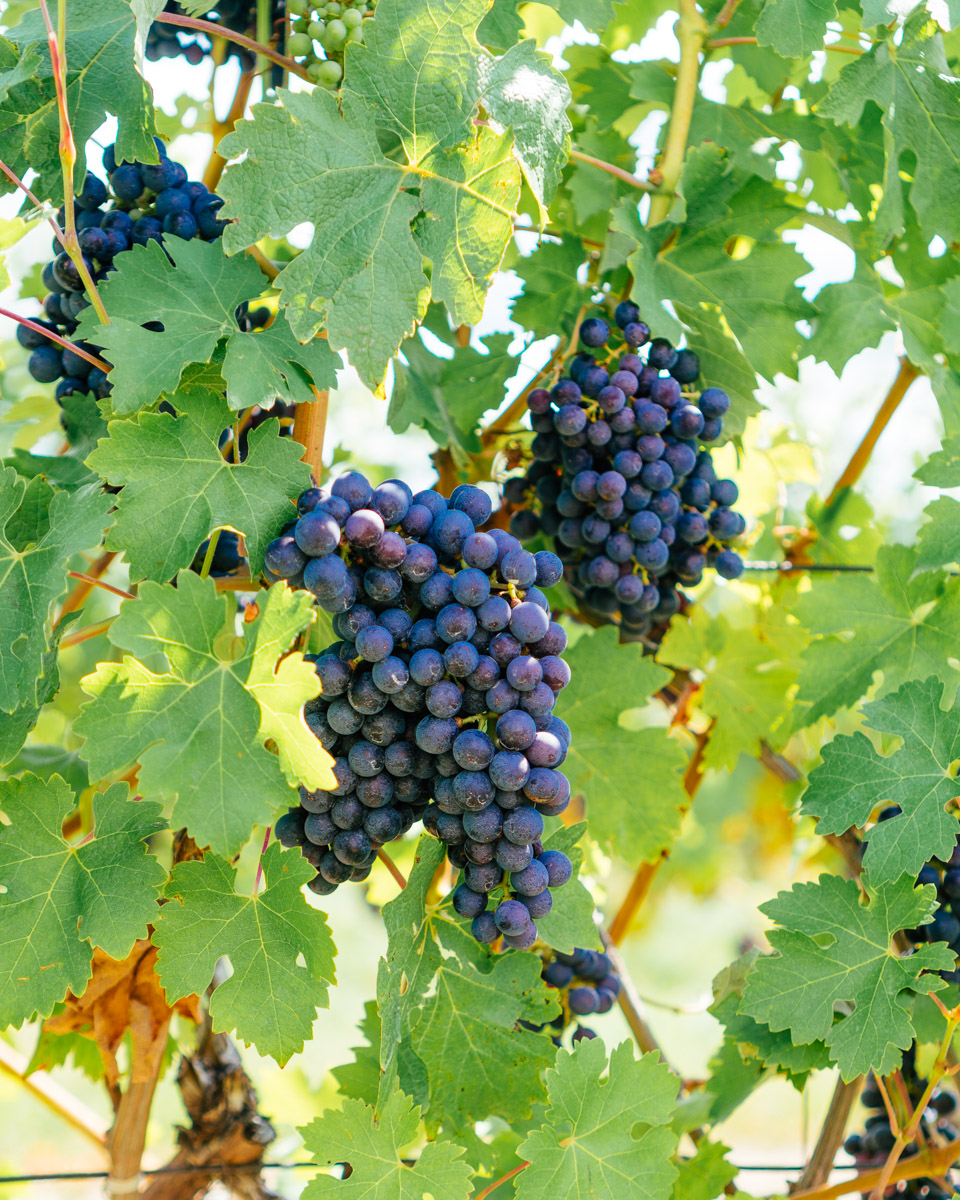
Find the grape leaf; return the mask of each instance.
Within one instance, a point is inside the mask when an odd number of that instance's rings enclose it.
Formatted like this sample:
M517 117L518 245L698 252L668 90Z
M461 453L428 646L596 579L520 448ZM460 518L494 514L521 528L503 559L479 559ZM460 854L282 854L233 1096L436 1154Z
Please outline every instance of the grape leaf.
M427 1143L411 1167L404 1163L404 1149L418 1137L419 1110L407 1095L395 1088L378 1112L360 1100L347 1098L338 1111L329 1110L301 1130L305 1146L320 1166L331 1166L339 1162L349 1162L352 1169L350 1177L342 1180L329 1175L317 1175L303 1191L303 1200L324 1200L331 1197L343 1200L466 1200L470 1190L471 1167L463 1159L463 1148L448 1141Z
M586 823L582 822L571 826L560 826L542 838L544 849L557 850L567 854L573 867L573 877L568 883L553 891L553 907L546 917L538 918L537 925L540 938L549 946L563 953L572 953L575 948L602 949L594 914L595 906L593 898L579 877L579 871L583 858L583 851L578 844L587 828Z
M601 1039L579 1042L573 1052L559 1051L556 1066L546 1074L550 1105L545 1123L526 1138L517 1154L531 1164L516 1178L516 1200L539 1200L548 1195L555 1200L663 1200L671 1195L678 1171L671 1161L678 1135L665 1126L672 1113L679 1082L655 1051L635 1060L632 1044L625 1042L611 1051L608 1078L601 1078L607 1067L606 1051ZM633 1136L636 1125L643 1126L639 1136Z
M548 204L560 181L562 169L568 158L571 124L566 111L571 101L570 88L564 76L552 67L549 57L538 50L532 38L511 47L500 59L481 59L483 73L482 104L497 125L513 131L516 156L532 191L541 205Z
M758 960L755 971L747 978L742 1011L776 1031L788 1029L796 1043L824 1040L845 1081L872 1070L885 1075L900 1065L900 1051L910 1046L914 1036L907 993L940 990L943 981L928 972L954 969L954 954L942 943L917 947L911 956L902 957L890 943L895 932L930 922L936 903L936 890L931 884L915 889L910 878L867 888L869 904L862 904L857 881L823 874L818 882L800 883L760 907L778 927L767 934L775 953ZM853 1004L853 1011L834 1019L839 1002Z
M693 307L705 303L719 308L753 370L771 380L777 372L795 375L795 354L800 338L794 323L816 311L803 298L795 282L807 269L803 258L781 238L782 231L797 219L797 211L785 202L772 183L753 177L744 182L730 170L718 148L707 145L688 152L681 185L686 205L686 222L681 226L666 220L650 230L641 224L635 203L629 200L611 214L613 227L633 240L638 247L627 259L635 281L632 296L640 305L648 323L675 335L680 328L664 306L664 300ZM728 246L737 238L747 239L745 256L732 257Z
M94 489L55 493L40 476L28 482L10 467L0 467L0 610L4 615L4 651L0 655L0 712L12 713L22 706L36 706L45 689L39 679L44 672L44 657L51 644L53 608L66 589L67 558L98 544L103 530L109 527L111 498Z
M960 792L952 766L960 756L960 712L956 705L944 712L941 698L952 698L956 687L944 688L938 679L908 682L896 692L863 706L864 721L871 730L901 738L901 747L889 755L880 755L862 732L839 736L822 748L822 763L812 771L801 812L818 818L818 834L841 833L854 826L864 827L880 804L898 804L903 814L878 823L869 832L863 863L874 882L894 880L907 873L916 876L923 863L934 857L949 859L960 830L956 816L945 808Z
M949 650L960 637L960 581L935 570L916 574L917 550L893 544L879 549L875 575L853 574L816 584L795 602L794 613L817 637L808 648L800 675L798 699L811 705L805 719L810 722L857 702L870 686L876 671L882 671L881 696L908 680L934 675L955 686L959 677L949 661Z
M710 1142L704 1138L697 1141L695 1155L691 1158L686 1158L677 1163L678 1175L672 1195L672 1200L714 1200L723 1193L726 1187L737 1175L739 1169L726 1160L725 1156L730 1148L720 1143Z
M58 488L69 489L87 485L96 481L93 473L77 458L69 454L57 455L44 455L34 454L20 447L14 447L3 463L12 468L26 480L41 476L52 485Z
M56 774L46 782L28 772L21 778L0 783L0 808L9 823L0 827L0 1025L47 1017L69 991L81 995L90 977L93 947L99 947L112 957L124 958L155 918L166 872L143 843L164 826L158 803L130 801L126 784L116 784L93 798L94 837L79 844L66 842L62 834L63 821L76 806L74 791Z
M626 862L652 861L677 835L686 798L681 782L686 759L680 745L665 737L662 727L629 732L619 722L625 711L641 707L669 680L671 673L646 658L639 644L617 645L617 631L607 627L581 637L567 655L573 679L558 699L557 712L571 728L572 744L563 768L574 792L582 792L586 797L591 834L604 848ZM609 669L615 653L618 670Z
M451 449L457 462L464 461L467 454L479 452L480 444L475 431L483 414L499 407L504 400L506 383L516 372L518 359L507 354L513 338L511 334L492 334L486 340L487 354L481 354L472 346L454 348L452 358L432 354L417 335L404 342L402 350L407 363L395 363L394 385L387 414L387 423L394 432L403 434L411 425L423 427L439 447Z
M162 907L154 938L159 950L156 968L169 1002L206 991L221 955L229 959L233 973L214 989L209 1004L214 1031L235 1031L241 1039L282 1064L302 1049L310 1035L317 1008L328 1007L328 990L335 982L335 948L324 915L307 904L300 890L316 873L297 852L284 853L276 841L261 856L267 887L252 897L236 893L236 867L209 851L202 860L176 864L167 891L168 903Z
M920 529L918 537L918 565L920 569L952 564L960 560L960 505L954 498L942 497L928 505L924 512L929 519Z
M289 654L277 668L277 659L309 621L311 596L279 585L270 589L260 617L236 635L234 599L217 596L213 581L184 570L178 577L176 588L149 582L140 586L138 599L125 601L108 634L114 645L131 653L120 663L103 662L81 685L94 699L84 707L73 728L87 739L86 752L93 776L103 777L139 761L142 792L172 801L175 824L187 827L197 843L231 856L248 840L253 825L269 823L277 807L291 803L291 793L282 776L311 788L332 786L331 760L302 721L302 704L318 692L315 674L299 653ZM166 656L167 668L161 675L140 662L158 651ZM278 746L279 761L263 747L268 737Z
M823 41L828 21L836 20L837 10L834 0L766 0L756 28L758 41L761 45L771 46L784 58L796 58L805 57L814 51L823 49Z
M721 104L698 95L694 108L689 141L693 147L708 140L725 149L732 165L742 171L756 174L766 179L776 179L779 163L784 161L784 142L795 142L805 150L815 150L821 148L822 140L820 125L814 116L803 115L783 102L773 114L745 104ZM669 106L671 91L666 98Z
M134 49L136 23L129 5L122 0L70 0L66 45L67 79L66 101L77 151L75 178L79 187L85 168L84 146L110 113L118 118L117 159L158 162L158 154L152 139L155 128L151 91L135 68ZM5 77L0 88L0 158L22 178L31 167L44 181L35 191L59 205L63 197L59 152L60 133L57 100L44 23L39 8L32 8L7 35L19 52L19 71L10 42L0 51L0 67L5 73L14 68L14 77ZM0 191L7 192L14 186L4 177Z
M947 320L945 287L957 266L952 256L930 257L927 248L927 239L911 220L891 251L892 260L903 281L903 286L898 290L891 290L886 301L888 309L900 325L906 354L913 363L925 370L933 372L942 360L944 347L944 332ZM890 231L895 233L899 225L892 225ZM883 205L876 218L879 225ZM888 188L885 197L891 194Z
M313 388L334 387L339 360L324 339L315 339L303 346L294 338L283 312L265 331L241 332L234 312L242 302L259 296L267 282L253 259L245 255L227 260L219 242L169 239L163 245L153 240L122 255L110 277L99 286L112 323L102 327L92 307L81 312L79 334L102 349L103 357L113 365L111 404L115 414L131 413L152 404L164 393L173 396L187 365L209 361L222 337L227 340L222 370L229 408L238 410L256 405L269 407L277 396L286 403L313 401ZM142 328L145 295L150 297L150 318L164 325L163 332Z
M662 642L658 661L702 672L704 680L698 703L705 713L716 720L704 753L704 761L710 766L733 769L741 753L756 754L761 740L775 740L777 728L784 723L791 708L790 696L797 674L790 658L802 647L779 647L768 628L734 628L725 617L712 615L703 605L693 606L687 620L675 619ZM787 635L795 635L795 626Z
M491 50L503 52L515 45L523 29L523 19L517 10L517 0L493 0L492 5L481 21L477 31L477 40Z
M508 1121L526 1116L543 1095L542 1071L553 1062L555 1051L550 1039L516 1026L521 1020L541 1025L560 1013L554 994L541 980L541 960L537 954L519 952L492 956L466 931L448 921L436 920L431 931L442 952L433 989L411 1034L412 1049L426 1069L429 1088L428 1126L437 1127L442 1121L446 1130L470 1130L474 1122L498 1115Z
M886 186L898 198L905 187L897 170L902 156L909 151L916 163L909 173L909 197L927 239L940 234L948 243L960 236L960 213L955 205L943 203L943 198L960 192L960 111L957 104L957 87L945 55L942 38L922 8L906 22L898 45L889 40L881 41L842 70L825 98L817 106L820 115L855 127L868 101L874 101L883 111L887 158Z
M743 434L748 419L762 410L755 396L757 385L756 374L725 325L716 307L699 304L693 306L677 303L674 307L683 324L690 330L689 343L700 359L701 377L706 384L720 386L729 396L731 405L723 420L723 429L718 445Z
M480 65L485 55L476 40L476 29L487 8L486 0L380 0L376 26L351 53L351 70L340 100L319 88L311 95L279 91L281 105L256 107L253 122L242 122L224 144L225 153L246 158L227 171L220 190L229 203L223 214L236 218L223 237L230 253L271 232L279 237L303 220L314 224L313 242L276 279L296 334L305 340L325 324L332 344L347 347L352 364L371 382L381 383L387 361L423 317L431 289L447 305L455 324L473 324L480 318L483 298L511 237L520 179L511 136L472 126L482 86ZM529 155L533 143L548 144L551 135L535 136L525 118L517 152ZM383 154L377 132L402 145L404 162ZM537 112L555 128L554 108L544 104ZM433 261L429 282L423 268L423 254Z
M953 436L944 439L941 449L935 452L914 474L914 478L930 486L945 488L960 486L960 436Z
M218 445L221 432L232 420L226 406L216 395L195 388L176 393L176 414L147 412L132 420L111 420L106 437L89 457L88 464L113 485L124 485L117 499L117 520L107 539L108 549L124 552L133 579L167 580L192 561L199 545L215 527L229 527L243 534L253 575L260 574L265 546L295 513L289 498L311 484L310 465L301 462L302 447L289 438L280 438L272 421L249 432L247 456L240 464L224 458Z
M853 279L824 287L817 294L816 303L819 311L814 323L814 331L807 348L818 360L826 362L839 375L849 358L862 349L876 347L884 333L897 328L883 307L883 296L878 275L858 257Z
M43 654L41 660L41 670L35 684L35 699L26 700L0 719L0 765L8 764L17 756L20 766L7 766L7 773L14 774L28 764L25 760L26 751L22 754L18 754L30 732L36 724L43 706L51 701L59 691L60 681L58 662L58 653L60 641L71 625L81 618L82 611L63 615L53 632L50 647Z
M587 257L580 239L565 233L561 242L542 242L534 253L515 262L514 268L523 280L523 293L514 300L511 313L513 320L539 337L555 336L569 331L581 306L589 302L592 289L578 279L578 272Z

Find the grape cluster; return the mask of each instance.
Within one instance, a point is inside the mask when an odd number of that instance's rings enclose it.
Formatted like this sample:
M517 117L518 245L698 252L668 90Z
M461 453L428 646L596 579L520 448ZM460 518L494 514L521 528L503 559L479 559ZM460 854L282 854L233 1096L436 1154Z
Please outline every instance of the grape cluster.
M192 65L199 65L211 52L212 46L206 34L162 22L154 22L148 32L145 51L146 57L151 61L181 56ZM257 4L252 0L220 0L212 10L203 14L203 19L214 22L239 33L256 36ZM227 41L224 48L227 57L236 57L244 70L251 70L255 64L255 56L246 48ZM281 0L272 0L272 27L282 35L284 30L283 7ZM177 15L197 15L195 11L186 13L175 0L167 0L163 11ZM280 80L280 70L275 68L276 76L273 81L276 85ZM284 48L282 42L276 48L282 52Z
M850 1134L843 1147L855 1160L858 1169L865 1170L882 1166L896 1141L877 1082L871 1074L861 1094L861 1102L872 1114L866 1118L863 1133ZM926 1144L935 1130L941 1141L954 1141L958 1135L958 1129L947 1119L957 1111L957 1099L952 1093L938 1089L932 1093L919 1126ZM911 1200L942 1200L956 1194L952 1183L945 1187L938 1181L927 1177L904 1181L895 1191L896 1195ZM926 1088L928 1082L917 1074L915 1051L912 1047L905 1052L901 1074L911 1105L916 1105ZM918 1152L917 1142L911 1142L901 1157L907 1160Z
M336 88L342 80L344 52L348 44L363 42L362 20L375 8L375 0L329 0L325 3L314 0L287 0L287 11L290 16L291 28L287 38L287 50L290 55L304 62L311 79L322 86Z
M547 952L543 954L542 978L550 987L560 990L562 1014L546 1025L523 1025L538 1032L548 1028L552 1030L552 1039L558 1046L563 1029L572 1022L577 1022L573 1035L573 1042L593 1038L597 1035L589 1028L579 1023L578 1018L609 1012L616 1002L621 986L620 977L607 954L576 947L571 954Z
M579 327L583 350L572 361L569 372L549 390L538 386L527 398L533 432L532 459L524 475L506 480L504 499L517 509L511 518L510 530L525 542L541 533L552 540L568 571L568 585L586 612L604 620L619 618L624 632L641 637L680 609L680 587L698 585L709 566L725 579L736 579L744 569L740 556L728 546L745 532L745 520L731 508L739 494L734 481L717 478L706 444L719 437L730 399L716 386L698 390L699 359L691 349L676 349L664 338L652 338L634 302L619 303L614 316L622 334L622 352L606 348L612 330L602 317L590 317Z
M403 835L417 819L447 846L448 859L464 874L451 899L457 914L470 919L476 940L527 948L537 940L536 922L552 909L552 893L573 875L568 855L541 846L544 816L561 814L570 801L570 786L560 769L571 741L568 727L552 713L556 696L571 679L562 654L567 641L541 589L555 584L563 573L559 558L546 550L533 555L503 529L477 530L491 517L491 500L481 489L463 484L447 499L431 489L415 494L398 479L374 487L355 471L336 479L329 494L312 487L298 498L298 517L265 550L265 577L308 589L333 619L340 640L314 659L321 694L304 708L307 724L334 759L335 789L300 793L300 805L280 819L276 834L284 845L298 845L318 872L312 889L325 895L347 879L364 879L382 845Z
M210 242L219 238L226 223L216 215L224 202L199 182L189 182L185 168L168 158L164 144L157 139L160 163L116 162L114 146L107 146L103 158L109 179L109 187L93 173L88 173L76 198L76 224L80 248L94 281L99 283L113 271L117 256L133 247L170 235L186 239L198 237ZM58 401L74 393L90 393L103 399L112 389L106 373L70 349L65 350L32 328L18 325L17 340L31 352L28 365L31 376L40 383L58 382L55 395ZM75 332L79 313L90 304L76 264L55 240L56 257L43 268L41 280L49 292L43 303L44 319L36 323L67 338ZM264 324L269 318L269 310L257 310L256 320ZM255 320L244 304L237 319ZM81 348L97 356L98 346L78 342ZM150 321L145 328L163 328Z

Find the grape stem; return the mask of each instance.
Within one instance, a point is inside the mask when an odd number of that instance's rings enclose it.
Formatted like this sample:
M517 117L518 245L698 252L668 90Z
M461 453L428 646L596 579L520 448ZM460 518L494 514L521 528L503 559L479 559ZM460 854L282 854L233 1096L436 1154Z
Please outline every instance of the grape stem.
M70 342L58 334L45 328L37 322L19 315L0 306L0 315L8 318L28 328L63 347L72 351L93 365L106 372L111 371L111 366L103 360L92 354L80 346Z
M622 181L639 190L656 195L662 194L662 189L656 184L641 179L622 168L573 148L570 152L571 159L594 167L614 176Z
M102 324L110 324L109 319L93 278L79 246L75 221L74 174L77 158L76 148L67 106L66 23L66 0L58 0L58 16L59 34L54 30L46 0L38 0L47 32L48 44L57 98L60 131L59 154L61 163L65 214L62 241L65 250L75 265L88 297Z
M80 609L88 596L102 576L107 570L116 556L115 552L105 552L92 565L86 578L77 583L64 602L61 608L57 623L67 614Z
M524 1162L519 1165L496 1180L475 1196L472 1200L484 1200L492 1194L501 1185L518 1174L529 1166L529 1162Z
M694 0L679 0L679 18L675 27L680 49L680 55L665 147L658 169L662 190L651 198L647 224L653 227L664 220L670 210L672 196L676 191L681 176L694 105L697 97L700 65L700 54L707 36L708 28Z
M92 575L87 574L70 570L67 573L68 577L83 581L93 587L99 588L125 599L134 599L135 597L131 592L115 587Z
M208 544L201 567L200 576L201 580L206 580L209 574L222 529L217 527L209 537Z
M384 864L391 875L401 889L406 888L406 880L389 855L382 847L378 852L377 857Z
M272 826L267 826L259 857L253 891L255 897L259 892L263 874L263 857L269 846L270 838L272 830Z
M912 384L922 372L902 355L897 374L870 427L831 490L825 502L825 508L829 508L859 479L879 438Z
M105 633L113 623L116 617L110 617L67 634L61 640L59 644L60 650L88 641Z
M22 191L38 210L43 211L44 203L34 194L20 178L7 164L0 160L0 170L13 182L16 187ZM53 216L46 216L47 221L61 245L65 245L63 232Z
M738 36L707 40L703 46L707 51L729 46L744 45L754 45L758 43L758 39L754 36ZM865 50L846 47L833 43L824 44L823 50L838 52L861 57Z
M293 59L289 58L245 35L208 21L167 12L162 12L154 20L205 33L212 38L219 38L231 41L283 67L290 72L309 82L313 82L305 69Z

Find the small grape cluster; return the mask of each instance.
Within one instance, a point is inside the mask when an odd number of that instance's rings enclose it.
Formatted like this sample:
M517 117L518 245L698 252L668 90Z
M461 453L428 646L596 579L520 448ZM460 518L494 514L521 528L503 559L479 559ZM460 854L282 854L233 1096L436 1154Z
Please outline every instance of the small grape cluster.
M574 1043L596 1037L594 1031L578 1022L578 1018L609 1012L617 1000L621 987L621 981L614 965L606 954L577 947L571 954L548 952L542 954L543 963L541 977L547 985L560 991L562 1014L545 1025L531 1025L524 1022L524 1026L538 1032L548 1028L552 1030L552 1039L558 1046L563 1030L571 1023L577 1021L573 1036Z
M865 1170L882 1166L896 1141L876 1078L870 1075L861 1094L861 1102L872 1114L866 1118L863 1133L850 1134L843 1147L855 1160L858 1169ZM957 1110L957 1098L951 1093L937 1088L930 1097L921 1119L920 1130L924 1144L928 1143L934 1131L941 1141L953 1141L959 1136L956 1126L948 1120ZM896 1195L912 1200L942 1200L957 1193L951 1182L946 1188L942 1182L929 1178L917 1178L903 1183L895 1189ZM912 1046L905 1052L901 1074L911 1105L917 1105L928 1083L916 1070L915 1050ZM907 1160L918 1152L917 1142L911 1142L901 1157Z
M693 350L675 348L664 338L652 338L633 301L619 303L614 317L622 333L623 351L605 350L612 331L605 319L591 316L580 327L580 340L587 349L575 356L568 373L549 390L538 386L527 397L533 431L532 460L524 474L505 481L505 500L517 509L511 518L510 530L525 542L541 533L552 539L567 570L570 589L587 613L605 620L619 619L625 633L642 636L680 610L680 586L696 586L709 566L725 579L736 579L743 570L742 559L729 546L746 531L743 517L732 509L739 492L733 480L718 479L706 444L719 438L730 398L716 386L697 390L700 362Z
M570 730L553 712L556 696L570 681L564 630L553 621L544 591L562 577L561 560L547 550L532 555L503 529L478 530L491 518L491 499L479 488L461 484L448 500L432 489L413 494L403 482L392 479L375 488L353 471L336 479L329 494L312 487L298 498L298 518L265 548L265 577L308 589L323 609L334 614L334 630L341 639L314 660L321 691L305 708L305 720L334 760L335 788L300 794L300 805L278 821L277 836L284 845L297 845L318 871L312 890L325 895L343 881L365 879L381 846L405 834L415 820L446 845L450 862L464 874L451 899L457 914L469 919L477 941L529 948L538 938L536 922L551 910L553 890L572 878L569 856L542 846L544 816L561 814L570 801L570 785L560 769L569 748Z
M208 241L219 239L226 224L217 215L223 201L200 182L188 181L186 169L168 158L164 144L157 138L160 163L117 162L113 144L105 149L103 159L109 178L109 188L98 176L88 172L76 200L76 224L80 249L93 280L98 283L108 277L118 257L132 247L170 235L186 239L198 237ZM112 390L106 373L72 350L63 348L29 326L19 325L17 335L19 343L31 351L28 367L33 379L46 384L59 380L55 393L58 401L73 393L90 393L102 399ZM57 256L42 269L41 281L49 292L43 303L44 319L36 323L69 339L76 331L78 314L91 304L76 265L55 239L53 248ZM237 318L265 324L271 314L264 307L251 314L245 304ZM78 342L79 347L96 356L99 348L91 344ZM163 328L156 322L147 322L145 328ZM58 220L62 227L64 216L62 209Z
M154 22L150 27L146 41L145 54L148 60L153 61L181 56L191 65L198 65L211 53L212 45L206 34L162 22ZM203 19L213 22L239 33L256 36L257 4L251 0L219 0L215 7L203 15ZM255 64L255 56L247 49L233 42L225 41L225 53L227 57L236 57L244 70L251 70ZM272 27L282 32L284 25L282 0L272 0ZM175 0L167 0L163 11L177 15L196 15L195 11L186 13ZM279 72L272 82L277 83L280 77ZM277 48L283 52L282 42Z
M363 21L374 9L376 0L328 0L319 4L314 0L287 0L287 9L291 22L291 29L287 37L287 49L289 54L304 63L311 79L319 85L330 88L338 88L343 76L343 59L346 46L363 42Z

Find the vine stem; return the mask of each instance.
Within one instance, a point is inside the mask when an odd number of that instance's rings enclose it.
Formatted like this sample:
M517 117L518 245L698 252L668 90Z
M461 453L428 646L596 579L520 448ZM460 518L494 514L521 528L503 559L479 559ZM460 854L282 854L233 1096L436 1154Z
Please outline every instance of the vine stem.
M38 0L46 28L57 99L60 131L59 151L64 195L64 226L62 244L73 262L83 283L88 297L103 325L110 322L97 288L79 246L75 222L74 173L77 158L76 147L67 107L66 22L66 0L58 0L58 16L59 34L54 30L46 0Z
M489 1185L482 1191L475 1196L472 1200L484 1200L488 1197L501 1185L518 1174L529 1166L529 1162L524 1162L514 1168Z
M162 11L154 20L205 33L212 38L219 38L233 42L283 67L290 72L309 82L313 82L306 70L295 61L243 34L212 22Z
M92 639L105 633L113 623L116 617L110 617L72 632L64 636L59 643L60 649L65 649Z
M71 343L58 334L45 328L37 322L17 314L10 310L0 307L0 314L40 334L44 337L74 352L79 356L105 372L109 372L112 368L108 363L87 351L78 344Z
M67 572L68 577L83 581L93 587L97 587L125 599L135 599L134 595L130 592L107 583L96 577L88 574L71 570Z
M621 981L621 987L618 997L618 1002L638 1046L644 1054L655 1050L666 1061L661 1048L644 1015L643 1004L617 946L609 932L601 929L600 934L605 951Z
M145 1055L132 1063L132 1078L120 1100L114 1125L108 1136L108 1147L111 1157L110 1173L106 1185L107 1195L115 1197L135 1195L139 1190L140 1169L153 1097L159 1077L167 1042L170 1019L169 1015L160 1026L154 1039Z
M240 76L235 94L229 110L223 122L218 122L214 116L212 129L214 148L203 174L203 182L210 191L215 191L227 162L217 149L222 138L234 129L236 124L244 115L255 75L255 72L243 71Z
M752 45L757 44L758 40L756 36L740 36L736 37L728 37L708 40L705 44L707 51L728 46L745 45ZM824 44L823 49L827 52L831 51L843 53L850 55L860 56L865 52L861 49L844 47L834 43Z
M860 478L879 439L912 384L921 374L920 370L912 364L906 356L901 356L898 372L871 425L831 490L825 502L825 507L832 505L846 489L852 486Z
M679 0L679 18L675 27L680 49L680 56L666 142L658 171L662 190L652 197L647 225L655 226L665 219L681 176L694 105L698 91L700 55L709 29L696 6L695 0Z
M222 530L218 528L213 531L208 540L208 544L201 567L200 576L201 580L206 580L209 574Z
M314 403L300 403L296 404L292 437L304 447L302 460L310 466L315 484L319 484L322 477L322 452L329 405L329 393L325 390L313 389L315 397Z
M642 180L628 171L613 164L582 152L574 148L570 152L570 158L608 173L635 188L644 192L656 195L662 194L662 190L658 185L648 181Z
M42 211L45 204L32 192L20 178L7 164L0 160L0 171L23 192L36 208ZM64 246L64 237L63 232L54 218L50 216L46 218L60 244Z
M377 855L378 859L383 863L400 888L405 890L406 884L406 880L388 853L384 850L380 849Z
M76 611L81 607L96 584L109 567L116 556L115 552L105 552L92 564L87 577L76 585L63 603L57 623L68 613Z
M813 1151L801 1176L790 1188L791 1194L818 1187L826 1183L833 1168L834 1161L843 1141L850 1114L862 1088L863 1076L847 1083L838 1078L830 1105Z

